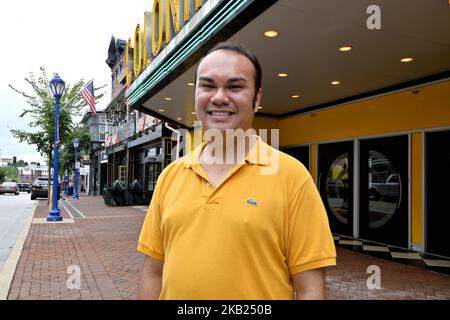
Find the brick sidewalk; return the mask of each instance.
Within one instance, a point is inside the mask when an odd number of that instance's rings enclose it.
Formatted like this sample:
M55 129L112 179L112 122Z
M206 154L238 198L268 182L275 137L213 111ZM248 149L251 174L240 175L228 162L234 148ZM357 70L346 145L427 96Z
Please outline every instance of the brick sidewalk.
M144 211L127 207L108 207L103 204L103 199L99 197L83 197L78 200L69 199L87 218L74 218L75 223L57 224L32 224L9 292L8 299L136 299L137 286L144 257L136 251L137 239L145 215ZM80 266L81 270L81 290L75 289L69 290L66 283L70 274L65 273L70 265ZM35 218L45 218L48 214L48 208L46 202L40 201L35 214ZM64 207L60 206L64 220L71 219Z
M101 197L86 197L77 200L69 199L61 202L68 201L75 206L84 217L74 215L74 223L57 224L53 223L40 224L36 222L32 224L19 261L9 294L7 299L135 299L144 256L136 251L137 240L145 215L145 209L126 207L107 207ZM338 247L338 266L327 270L328 299L450 299L450 276L423 269L386 260ZM369 265L378 265L381 271L381 290L368 290L366 282L369 276L366 271ZM68 289L66 283L70 275L65 272L70 265L80 266L81 270L81 289ZM40 200L34 218L45 218L49 214L46 202ZM62 214L66 222L71 219L65 208L61 206Z

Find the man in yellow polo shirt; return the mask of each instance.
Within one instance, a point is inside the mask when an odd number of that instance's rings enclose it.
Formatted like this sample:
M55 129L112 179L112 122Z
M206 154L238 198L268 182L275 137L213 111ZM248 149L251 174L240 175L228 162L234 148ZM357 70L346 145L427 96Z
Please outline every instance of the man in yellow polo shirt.
M336 264L336 253L325 210L313 180L303 165L295 159L267 145L258 137L246 135L244 153L237 152L235 136L231 138L226 134L236 129L249 130L261 99L261 67L253 54L238 44L219 43L203 58L197 69L195 99L196 114L206 132L210 130L221 133L221 139L211 139L198 146L193 152L169 165L159 177L138 243L138 250L146 255L139 291L139 299L291 299L323 299L325 295L324 268ZM216 161L232 149L233 161ZM276 170L269 174L263 170L271 168L276 162Z

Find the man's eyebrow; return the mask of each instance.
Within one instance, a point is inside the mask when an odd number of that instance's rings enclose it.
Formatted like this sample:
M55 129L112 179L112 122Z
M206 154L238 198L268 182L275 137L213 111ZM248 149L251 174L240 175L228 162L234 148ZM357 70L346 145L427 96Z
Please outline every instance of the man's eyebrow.
M199 81L214 82L212 78L211 77L201 76L199 77Z
M247 82L247 79L244 77L234 77L230 79L229 78L228 82L235 82L242 81Z

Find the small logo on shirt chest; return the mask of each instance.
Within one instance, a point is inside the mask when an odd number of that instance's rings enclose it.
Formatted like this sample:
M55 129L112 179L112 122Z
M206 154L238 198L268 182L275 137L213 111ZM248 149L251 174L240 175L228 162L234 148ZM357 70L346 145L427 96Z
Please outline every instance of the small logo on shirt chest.
M251 198L249 198L246 200L246 204L250 206L257 207L259 205L257 201Z

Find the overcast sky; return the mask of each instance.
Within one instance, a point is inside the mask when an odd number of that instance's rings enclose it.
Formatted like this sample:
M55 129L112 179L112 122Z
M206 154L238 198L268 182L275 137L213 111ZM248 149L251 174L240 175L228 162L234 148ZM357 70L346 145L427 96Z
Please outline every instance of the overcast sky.
M72 84L83 77L86 81L94 77L94 87L107 84L107 94L97 106L98 110L105 108L110 98L110 69L105 63L111 35L126 40L133 35L137 23L143 24L144 11L151 11L152 0L135 0L126 2L121 0L97 1L87 0L67 1L45 0L15 0L13 1L0 1L0 73L0 149L1 157L17 156L17 160L34 161L44 161L34 147L17 141L8 130L13 129L27 129L30 118L18 118L27 105L25 99L10 89L8 83L24 91L31 91L24 79L31 72L38 74L41 66L45 67L49 75L56 71L66 83Z

